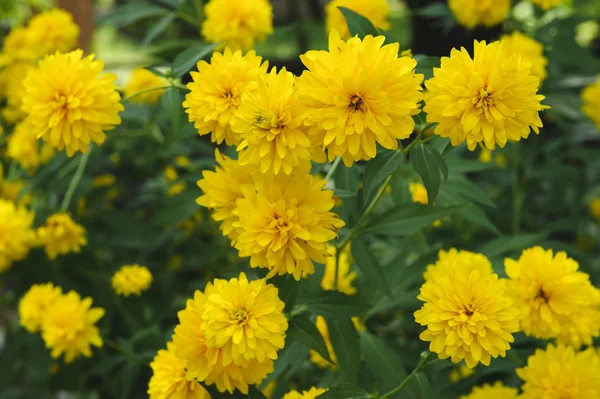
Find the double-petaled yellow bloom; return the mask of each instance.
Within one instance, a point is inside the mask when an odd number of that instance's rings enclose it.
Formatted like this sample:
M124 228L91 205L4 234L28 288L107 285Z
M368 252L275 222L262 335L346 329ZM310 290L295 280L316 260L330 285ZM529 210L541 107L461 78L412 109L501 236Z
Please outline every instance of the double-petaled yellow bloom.
M31 248L37 243L35 231L32 228L35 215L24 207L5 199L0 199L0 274L11 267L14 262L22 260L26 258Z
M40 331L44 319L50 307L52 307L58 298L62 297L62 289L49 282L44 284L36 284L32 285L19 302L18 310L19 312L19 322L28 332L35 333Z
M509 35L505 35L501 37L502 45L504 49L509 57L514 54L520 55L522 60L531 63L531 74L538 77L541 83L546 78L547 74L546 68L548 61L544 54L544 45L529 36L516 31Z
M56 213L49 216L45 224L37 229L37 233L39 244L43 246L49 259L54 259L60 255L64 255L70 253L79 253L82 247L87 245L87 234L85 228L74 221L68 213Z
M511 0L479 0L475 1L469 0L449 0L448 5L450 9L460 24L468 28L473 28L480 25L487 27L491 27L502 23L508 16L511 6Z
M285 394L282 399L314 399L327 391L327 389L315 387L311 387L308 391L304 391L300 392L296 390L293 390Z
M37 133L31 124L26 120L16 125L11 136L8 139L8 146L7 150L8 156L18 162L22 168L26 169L30 173L35 172L39 166L48 162L55 155L55 149L48 143L42 143L37 137Z
M135 295L139 296L143 292L149 289L153 279L152 274L148 268L137 264L131 265L123 265L118 271L113 274L111 281L113 289L118 295L124 296Z
M28 24L27 28L30 44L36 51L38 56L41 56L59 51L64 53L75 49L80 31L79 26L74 22L71 14L65 10L59 9L53 9L41 13L32 17Z
M510 387L504 386L502 382L498 381L492 385L486 384L480 387L474 387L470 394L461 396L460 399L518 399L518 389Z

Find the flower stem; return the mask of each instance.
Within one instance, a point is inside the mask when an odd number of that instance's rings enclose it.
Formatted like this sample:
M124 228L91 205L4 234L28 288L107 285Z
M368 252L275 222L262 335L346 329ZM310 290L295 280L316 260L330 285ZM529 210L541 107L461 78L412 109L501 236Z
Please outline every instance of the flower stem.
M430 352L426 352L421 355L421 358L417 366L413 369L409 375L405 377L403 381L395 388L380 397L380 399L385 399L395 394L403 389L405 385L409 382L413 375L417 373L424 366L428 359L431 354Z
M88 161L93 148L91 144L87 152L82 154L80 158L78 167L69 185L61 206L60 211L65 212L68 208L74 192L78 185L80 181Z
M520 230L520 225L523 201L523 193L521 193L520 184L520 149L518 143L512 143L511 153L512 163L511 168L512 176L511 181L513 202L512 225L513 234L519 234Z
M146 89L140 91L132 94L121 99L122 103L128 102L132 99L141 95L155 91L169 89L167 88L176 87L180 88L176 85L169 85L165 86L159 86Z
M324 178L327 181L331 179L342 159L341 157L337 157L331 165L331 166Z

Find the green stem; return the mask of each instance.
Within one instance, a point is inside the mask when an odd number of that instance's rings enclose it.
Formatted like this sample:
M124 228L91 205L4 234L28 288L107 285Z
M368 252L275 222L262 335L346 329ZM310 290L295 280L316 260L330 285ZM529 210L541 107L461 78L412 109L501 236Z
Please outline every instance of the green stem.
M163 90L173 87L179 87L176 85L170 85L166 86L159 86L146 89L140 91L132 94L121 99L123 100L120 100L124 103L129 101L134 98L144 94L149 93L154 91Z
M416 138L404 149L404 153L405 155L409 153L412 148L417 144L421 142L420 138L421 138L422 135L424 130L422 128L418 133Z
M425 356L425 354L421 354L421 358L417 366L412 371L398 386L387 393L382 395L380 399L384 399L388 398L393 395L402 390L408 382L409 382L413 375L420 371L420 369L424 366L428 359L431 353L427 352Z
M91 144L87 152L82 154L80 158L78 167L69 185L61 206L60 211L63 212L67 211L73 195L80 181L88 161L93 148Z
M331 166L324 178L326 181L330 180L333 174L336 170L342 159L341 157L337 157L331 165Z
M522 209L522 194L520 188L520 179L519 175L520 169L520 158L519 143L512 143L511 153L512 163L511 167L512 177L511 182L513 202L512 225L513 234L519 234L520 230L520 224Z

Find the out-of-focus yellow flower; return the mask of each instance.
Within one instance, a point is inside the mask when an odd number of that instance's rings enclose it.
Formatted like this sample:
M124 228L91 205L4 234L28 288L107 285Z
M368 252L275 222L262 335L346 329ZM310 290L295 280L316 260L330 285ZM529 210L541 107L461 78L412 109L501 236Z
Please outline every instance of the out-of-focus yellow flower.
M505 155L501 153L497 153L495 154L490 150L486 148L481 148L478 158L480 162L485 163L490 163L493 159L497 166L502 167L506 167L507 164L507 160Z
M263 395L268 399L272 399L273 397L274 392L276 388L277 383L276 380L273 380L269 382L262 391Z
M517 307L521 310L521 328L525 334L542 339L556 338L558 343L579 347L592 344L592 338L600 336L600 290L592 285L588 274L578 271L579 265L564 252L553 254L553 250L545 250L541 247L538 246L524 250L519 260L505 259L505 271L509 278L508 287Z
M595 219L599 222L600 222L600 198L595 198L590 202L589 207L590 212Z
M308 391L302 391L302 393L298 392L300 391L293 390L285 394L282 399L314 399L327 391L327 389L315 387L311 387Z
M348 245L340 254L338 262L338 280L337 289L338 291L348 295L354 295L356 292L356 288L352 284L357 276L356 272L351 271L351 266L350 245ZM325 270L324 275L321 281L321 287L325 290L335 290L336 260L336 250L335 246L329 245L328 250L329 255L325 264Z
M183 104L199 135L211 134L211 141L220 145L224 140L227 145L238 145L242 139L231 130L230 123L234 113L240 105L243 94L256 89L258 80L267 73L268 62L262 62L262 58L252 51L243 56L241 51L232 52L230 48L226 48L223 53L213 53L210 63L200 60L197 65L198 72L190 72L193 81L186 86L190 89Z
M409 185L409 190L411 194L412 200L413 202L418 203L425 205L429 204L428 199L428 194L426 189L424 185L420 183L415 182L411 182ZM443 221L437 219L433 224L434 227L439 227Z
M178 176L178 174L175 168L171 166L167 166L164 171L163 174L166 180L170 181L174 181L177 180Z
M502 382L498 381L494 385L486 384L480 387L474 387L470 394L461 396L460 399L518 399L518 389L510 387L504 386Z
M0 165L0 199L5 199L19 205L30 205L32 198L31 192L22 196L21 193L25 188L27 184L25 181L10 181L4 180L4 177L2 175L2 165Z
M79 35L79 26L74 22L71 14L65 10L59 9L54 9L42 12L32 17L28 24L27 31L31 45L38 51L38 57L58 51L65 53L75 49Z
M125 265L113 274L111 281L113 289L117 294L126 297L133 295L139 296L143 292L149 289L153 279L152 273L150 271L147 267L136 264L131 265Z
M582 92L581 97L583 102L582 111L592 120L595 125L597 130L600 131L600 76L596 81L596 82L586 87Z
M424 108L429 123L438 123L435 133L443 137L449 137L454 147L465 141L472 152L479 143L492 151L496 145L504 147L507 141L518 141L529 136L531 129L537 134L543 125L538 112L550 107L540 104L545 96L537 94L539 86L539 78L530 74L531 64L525 61L517 54L508 55L499 41L489 43L475 41L473 59L463 47L460 51L453 48L450 57L441 57L441 68L434 68L434 76L425 83L428 91L426 95Z
M454 383L455 383L464 379L467 378L475 373L475 368L470 368L463 364L458 367L453 368L449 374L449 380Z
M148 391L149 399L209 399L212 397L205 388L195 380L186 378L186 361L177 358L173 352L173 346L171 342L167 342L167 350L161 349L150 364L153 374L149 382Z
M183 156L176 156L174 160L175 165L182 168L190 169L194 169L194 166L187 157Z
M116 176L112 174L108 173L107 174L103 174L95 177L94 178L92 182L92 187L96 188L107 187L108 187L114 184L116 180Z
M22 260L26 258L30 250L36 243L36 237L35 232L32 227L35 215L24 207L15 205L11 200L0 199L0 274L11 267L14 262Z
M30 173L35 172L39 166L48 162L55 153L54 148L47 143L41 143L33 126L26 120L16 125L11 136L8 139L8 156L16 161L25 169Z
M567 0L530 0L531 2L532 3L545 10L548 10L552 8L565 4Z
M64 255L70 253L79 253L82 247L87 245L87 237L85 228L74 221L68 213L56 213L49 216L44 226L38 227L37 232L38 240L40 245L44 246L45 251L49 259L54 259L60 255Z
M307 69L297 81L300 98L310 112L306 122L311 125L310 133L317 136L316 141L327 149L330 162L339 155L349 168L355 161L368 160L376 156L377 142L385 148L394 150L398 148L398 139L408 138L414 130L415 123L412 117L420 112L419 103L422 99L421 84L424 75L415 74L416 60L408 57L398 57L399 43L384 45L385 37L368 35L362 40L356 36L344 42L334 29L329 35L329 51L310 51L300 57Z
M27 75L29 70L34 68L34 64L26 62L15 62L0 71L0 81L3 87L6 98L6 105L2 110L2 116L7 123L11 125L16 123L26 117L27 114L21 109L22 105L23 88L23 81Z
M128 97L144 91L149 91L131 98L129 101L133 103L146 104L155 104L159 102L165 90L163 89L155 89L168 85L168 81L164 78L155 74L144 68L137 68L132 71L130 79L124 89L124 96Z
M62 294L62 288L55 286L51 283L44 284L33 284L30 288L23 296L19 302L18 308L19 314L19 322L28 332L35 333L40 331L43 319L46 315L48 310Z
M184 191L186 187L186 183L182 181L175 183L170 186L167 192L167 195L171 197L179 195L180 193Z
M32 62L39 55L39 51L32 46L28 30L24 27L17 27L13 29L4 37L2 51L0 66L5 66L15 62L23 61L28 62Z
M325 318L321 316L317 316L316 321L316 326L323 338L327 348L330 357L334 363L337 363L337 358L334 351L329 334L327 324ZM310 361L316 365L320 368L329 368L333 370L336 370L336 365L331 363L321 356L320 354L313 350L310 350L309 354L310 356Z
M345 7L369 19L374 26L381 29L386 30L390 29L391 25L389 21L390 8L388 0L333 0L327 4L325 8L326 16L326 27L328 33L334 29L338 31L341 38L346 39L351 37L346 20L338 7Z
M102 347L103 341L95 324L104 314L104 309L97 307L92 308L92 299L88 297L83 299L74 290L56 299L53 306L49 307L42 323L42 337L53 358L58 358L64 353L64 363L70 363L81 356L92 357L91 346Z
M531 63L531 74L540 78L540 83L547 77L546 66L548 61L544 54L544 47L541 43L530 37L515 30L511 35L505 35L500 38L503 43L503 47L509 57L513 54L519 54L523 60Z
M511 0L479 0L475 1L467 0L449 0L448 4L450 9L453 13L460 24L468 28L473 28L480 25L487 27L491 27L502 23L507 17L511 7Z
M222 42L222 47L227 46L234 50L240 49L246 52L254 47L255 41L263 41L268 35L273 33L273 14L271 5L268 0L212 0L206 4L204 11L205 18L202 24L202 34L207 42L212 43Z
M105 131L112 129L122 122L118 113L124 109L116 86L113 82L117 77L113 74L101 74L104 64L91 55L82 59L83 51L77 50L66 54L58 53L51 55L40 61L35 69L31 69L24 81L23 108L29 115L29 119L40 137L60 150L66 149L68 156L72 156L76 151L87 152L91 141L101 145L106 138ZM66 75L63 71L70 71Z

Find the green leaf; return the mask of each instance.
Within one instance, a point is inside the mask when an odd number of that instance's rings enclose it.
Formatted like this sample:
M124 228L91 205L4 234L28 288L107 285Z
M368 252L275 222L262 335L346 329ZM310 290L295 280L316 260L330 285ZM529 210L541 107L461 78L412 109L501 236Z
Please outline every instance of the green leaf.
M372 283L380 291L389 296L393 295L392 294L382 269L374 255L369 249L364 239L357 238L352 241L351 247L351 251L354 258L355 262L365 276L369 283Z
M447 207L424 205L410 202L393 207L376 218L364 228L360 230L360 234L370 233L381 234L393 236L401 236L410 235L418 232L423 228L431 225L437 220L448 216L465 205L445 206Z
M172 87L165 90L161 100L161 104L167 114L170 121L171 126L171 130L174 136L178 134L181 128L182 123L185 115L182 106L182 101L180 89L175 87Z
M427 80L433 77L433 68L437 68L440 67L440 58L433 56L427 56L420 54L416 54L413 58L417 61L417 65L415 71L416 73L424 75L424 80Z
M382 382L381 390L387 391L398 385L406 376L404 365L396 350L388 345L384 340L367 331L360 332L360 345L363 356L367 365Z
M350 319L341 320L327 319L327 324L332 346L336 355L338 368L341 378L346 382L356 384L358 381L358 370L360 363L360 344L358 335L354 325Z
M410 151L410 162L414 169L422 178L428 194L428 200L430 205L433 204L438 193L441 182L441 173L447 176L447 166L437 151L434 150L428 146L419 143Z
M258 389L253 385L250 385L247 397L249 399L267 399L265 395Z
M296 281L290 274L283 276L276 276L268 280L275 285L278 289L278 296L285 304L284 312L289 313L293 308L296 302L297 296L300 286L299 282Z
M493 223L481 208L473 204L469 204L466 208L461 208L458 212L463 218L475 224L483 227L497 235L503 234L500 231Z
M475 184L461 176L452 176L447 181L442 183L440 190L445 191L457 198L461 198L471 202L475 202L479 204L493 208L497 207L494 202L490 200L485 192Z
M308 351L305 346L295 342L291 342L288 338L284 347L278 354L278 359L275 360L273 372L269 374L265 380L261 383L260 388L262 389L270 382L280 377L285 378L289 377L297 367L300 367L307 356Z
M167 14L169 11L163 7L142 1L132 2L117 8L114 12L102 18L97 22L100 24L104 24L113 25L117 27L122 27L128 25L145 18Z
M332 319L344 319L359 315L363 313L369 309L371 305L361 302L359 297L353 296L348 296L336 291L322 291L316 294L312 293L308 296L298 298L298 303L306 305L313 313Z
M369 19L361 15L350 9L343 7L337 7L341 12L346 20L349 30L352 36L357 35L362 39L367 35L379 36L380 34L376 27L372 23Z
M300 343L315 351L330 363L335 364L335 362L330 358L329 351L321 334L314 323L305 316L295 316L290 321L290 326L287 333L288 338L295 342Z
M417 372L412 377L416 384L418 388L419 396L422 399L427 399L432 398L432 392L430 384L428 379L426 375L422 372Z
M362 179L363 183L363 196L365 204L369 204L375 196L380 188L381 184L385 181L387 177L394 173L401 165L403 160L403 153L400 151L388 151L376 157L368 163Z
M146 46L151 43L162 33L167 29L170 24L174 21L176 17L176 13L169 13L160 18L160 19L149 28L146 35L142 41L142 45Z
M180 53L175 59L171 67L173 77L180 77L187 73L196 65L198 61L209 55L213 53L218 44L219 43L207 45L190 48Z
M538 243L547 237L548 233L546 232L540 232L542 233L530 234L523 234L500 237L494 240L488 242L480 247L477 252L482 253L490 258L503 255L509 252L522 250Z
M341 384L337 386L330 388L324 393L318 396L319 399L370 399L374 397L372 394L362 389L351 384Z

